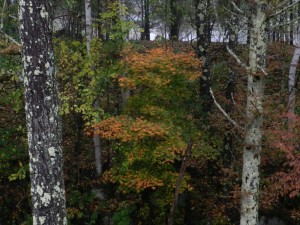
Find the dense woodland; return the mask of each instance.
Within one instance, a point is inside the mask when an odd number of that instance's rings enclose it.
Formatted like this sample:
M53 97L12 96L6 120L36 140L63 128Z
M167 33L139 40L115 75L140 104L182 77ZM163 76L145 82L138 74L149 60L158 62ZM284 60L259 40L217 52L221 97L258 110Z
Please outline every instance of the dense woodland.
M58 225L62 224L135 225L300 225L300 116L299 94L297 88L300 73L298 68L300 53L300 0L108 0L54 0L0 0L0 225Z

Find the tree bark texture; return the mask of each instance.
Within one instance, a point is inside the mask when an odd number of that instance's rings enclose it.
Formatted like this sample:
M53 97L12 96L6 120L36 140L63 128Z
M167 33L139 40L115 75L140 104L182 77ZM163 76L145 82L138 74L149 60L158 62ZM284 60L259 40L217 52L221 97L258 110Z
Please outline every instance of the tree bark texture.
M213 102L210 93L211 80L210 75L208 64L207 50L210 43L210 35L209 35L211 28L209 21L208 11L209 1L211 0L195 0L196 16L197 41L197 54L201 61L202 65L202 75L200 78L200 93L202 100L202 109L204 113L210 112Z
M92 17L91 0L85 0L85 10L86 30L86 41L87 53L90 59L91 51L91 42L93 37L92 22ZM95 164L96 168L96 172L97 176L100 176L102 174L102 170L101 151L101 144L99 135L97 134L98 135L94 135L93 140L94 144ZM97 98L94 104L94 107L98 112L99 108L100 102L99 98ZM91 68L92 70L94 66L92 64Z
M266 46L266 16L265 12L266 8L266 3L263 1L255 1L251 6L251 16L249 60L249 67L248 78L247 95L246 118L247 120L245 132L245 144L243 152L243 167L242 176L241 199L241 214L240 225L256 225L258 221L258 202L259 180L259 168L261 156L262 127L263 115L264 80L264 75L260 72L265 68Z
M289 72L289 79L288 84L289 88L288 101L288 112L290 115L288 119L288 127L289 131L292 131L294 126L294 122L293 115L295 112L296 92L296 76L297 66L299 61L300 53L300 26L298 26L298 28L295 41L295 48L290 67Z
M52 5L50 1L46 0L20 0L19 4L20 34L22 45L22 58L24 73L25 97L25 108L28 133L28 140L30 163L31 191L33 214L33 225L56 225L67 224L66 213L64 184L63 167L62 137L61 134L62 128L59 113L59 100L55 75L54 58L52 40Z

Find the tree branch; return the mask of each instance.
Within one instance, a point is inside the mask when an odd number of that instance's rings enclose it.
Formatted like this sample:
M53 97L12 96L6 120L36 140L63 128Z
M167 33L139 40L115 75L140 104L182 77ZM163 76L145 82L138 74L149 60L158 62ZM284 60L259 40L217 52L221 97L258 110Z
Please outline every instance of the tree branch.
M230 48L227 42L226 47L226 48L229 53L237 62L237 63L247 71L249 71L249 69L247 65L241 61L241 60ZM217 2L213 1L213 5L214 13L218 21L220 21L218 15L216 8L216 3ZM222 32L222 28L220 23L218 23L219 28L220 32Z
M266 77L268 74L262 67L258 65L259 66L257 66Z
M239 8L235 3L236 2L231 1L232 6L233 4L234 9L240 13L244 14L244 11Z
M281 9L268 17L269 19L278 15L285 11L286 11L290 8L291 8L300 2L300 0L298 0L293 3Z
M19 46L21 46L21 43L20 43L13 38L7 34L2 30L0 28L0 33L4 35L4 36L15 44Z
M277 27L286 26L290 25L294 23L299 22L300 18L300 17L298 17L286 23L280 23L275 25L271 27L270 26L270 30L272 30Z
M214 103L217 107L228 120L236 127L242 130L244 130L244 128L235 122L225 111L221 106L216 100L212 90L212 88L210 88L210 93L213 99Z
M226 44L226 48L229 54L235 59L237 63L247 71L249 71L249 67L243 62L241 60L230 48L228 45L229 44Z

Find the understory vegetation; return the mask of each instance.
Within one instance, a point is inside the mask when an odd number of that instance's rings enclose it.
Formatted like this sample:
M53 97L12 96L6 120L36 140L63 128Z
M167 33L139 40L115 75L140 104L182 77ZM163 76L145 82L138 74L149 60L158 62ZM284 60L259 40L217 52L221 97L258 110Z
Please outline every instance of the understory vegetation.
M82 41L56 38L55 47L63 121L64 172L65 176L67 207L69 224L108 224L112 221L115 225L144 224L162 225L167 223L175 195L175 189L179 187L179 195L174 216L175 224L212 224L216 225L239 224L239 210L243 140L244 135L242 130L232 125L217 107L213 106L211 112L203 112L199 92L199 82L201 63L196 55L192 44L180 42L122 42L117 39L104 42L95 38L92 43L91 56L87 55L86 48ZM300 155L298 150L299 146L299 108L296 109L296 116L286 113L288 69L293 50L291 46L280 43L272 43L269 47L267 67L265 109L264 133L261 171L260 214L269 217L276 217L288 224L299 224L300 213L299 202ZM0 93L0 213L1 224L31 224L31 210L29 172L22 81L19 55L12 55L7 52L1 56ZM233 67L237 75L235 93L230 115L240 126L244 126L244 118L246 79L245 72L235 65L222 44L213 43L209 50L212 87L216 101L224 107L228 106L228 101L225 97L229 66ZM100 136L103 175L97 176L95 168L94 146L92 140L95 134ZM292 116L296 118L293 131L287 131L287 119ZM231 137L230 152L224 146L224 134ZM241 56L247 57L247 50L244 45L239 45L238 50ZM100 98L100 106L98 111L93 105L96 98ZM186 162L186 169L182 170L183 162ZM178 178L183 175L182 181L178 183ZM0 45L7 46L8 42Z

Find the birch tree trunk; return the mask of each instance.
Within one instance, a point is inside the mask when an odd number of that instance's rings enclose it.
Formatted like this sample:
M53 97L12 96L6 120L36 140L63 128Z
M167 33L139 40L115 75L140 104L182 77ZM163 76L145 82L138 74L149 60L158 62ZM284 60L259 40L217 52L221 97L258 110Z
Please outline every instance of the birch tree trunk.
M92 15L91 4L91 0L85 0L85 9L86 29L86 41L87 53L90 59L91 49L91 43L93 35L92 22ZM102 173L102 169L101 150L101 144L99 135L94 135L93 140L94 144L95 160L96 172L97 176L100 176ZM99 104L100 106L99 98L97 98L94 104L94 106L95 110L99 111ZM93 66L92 64L92 68L93 70Z
M31 183L31 193L33 213L33 225L56 225L67 224L66 213L63 168L62 138L61 133L62 129L61 124L61 119L59 115L59 100L55 75L54 58L52 40L52 6L51 1L45 0L20 0L19 4L20 34L22 45L22 58L24 73L26 124L27 122L29 152L30 162L29 160Z
M296 91L296 75L297 65L299 61L300 51L300 26L298 26L298 28L295 41L295 48L290 67L289 72L289 86L288 105L288 112L290 115L288 119L288 127L289 131L292 131L293 129L294 120L293 116L295 112Z
M241 214L240 225L256 225L258 221L258 202L259 180L259 168L261 156L262 125L263 115L264 80L263 75L260 71L265 69L266 43L266 16L265 12L266 8L266 2L258 0L251 4L251 16L249 62L248 82L247 91L247 97L246 116L247 122L245 130L245 144L243 152L243 169L242 176L241 199Z

